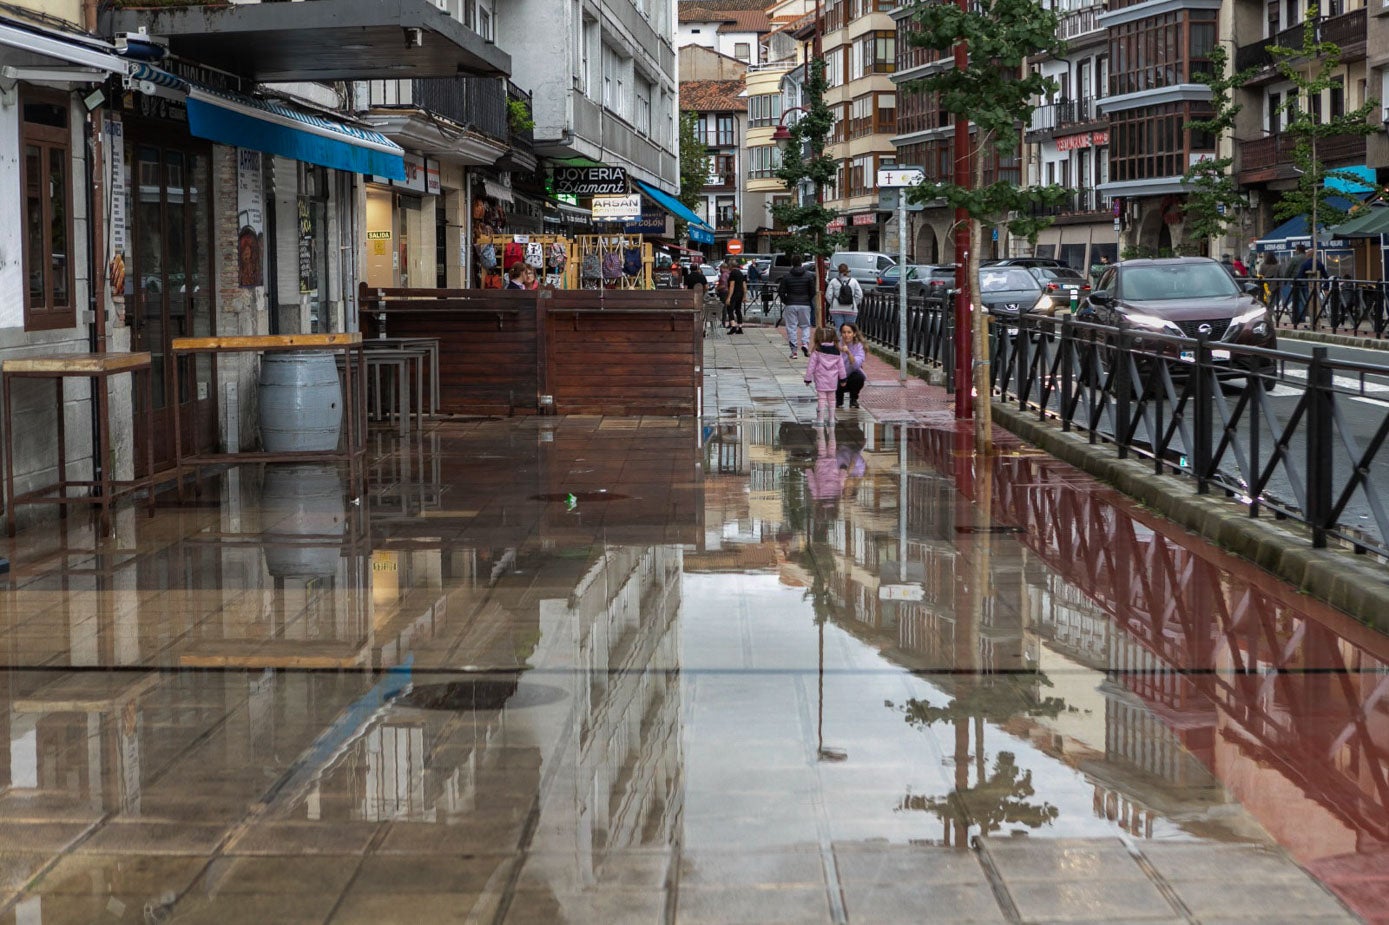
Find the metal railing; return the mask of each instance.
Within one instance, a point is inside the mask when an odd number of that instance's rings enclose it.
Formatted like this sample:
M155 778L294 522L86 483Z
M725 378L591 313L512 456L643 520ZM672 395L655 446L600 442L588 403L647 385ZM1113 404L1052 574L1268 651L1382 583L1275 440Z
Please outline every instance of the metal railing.
M1095 99L1087 97L1082 99L1039 105L1033 111L1030 123L1029 131L1034 132L1053 131L1069 125L1093 122L1098 118Z
M945 290L927 297L908 297L907 357L947 370L947 376L953 384L954 317L950 296L953 290ZM893 292L868 291L860 308L858 322L862 335L871 341L894 351L899 351L900 329L897 294Z
M1314 347L1311 356L1208 340L1128 331L1073 321L1068 315L1060 318L1031 317L992 326L992 380L996 398L1088 434L1091 444L1113 444L1119 457L1150 460L1156 473L1182 473L1193 479L1197 494L1221 491L1245 504L1252 518L1266 511L1309 525L1313 547L1324 547L1332 538L1359 552L1389 557L1389 515L1376 485L1389 484L1389 453L1379 452L1389 434L1389 367L1332 359L1325 347Z
M1261 288L1255 293L1269 308L1275 324L1319 331L1385 339L1389 326L1389 282L1348 279L1336 277L1320 280L1256 277L1251 280Z

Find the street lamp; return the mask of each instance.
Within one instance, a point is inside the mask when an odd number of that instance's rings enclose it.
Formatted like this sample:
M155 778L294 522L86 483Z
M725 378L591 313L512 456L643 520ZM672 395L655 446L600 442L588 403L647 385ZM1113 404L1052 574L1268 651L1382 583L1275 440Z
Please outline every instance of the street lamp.
M815 256L816 272L815 292L816 328L825 325L824 294L825 282L827 278L827 269L824 255L817 252ZM792 136L785 119L793 112L809 113L808 107L796 106L784 110L772 135L772 141L784 152L787 144L791 141ZM823 206L823 192L818 181L812 181L814 186L815 200L817 206ZM818 8L817 4L816 32L814 38L815 53L818 57L820 42ZM817 240L822 240L825 229L817 229ZM816 156L820 153L812 149L812 154Z

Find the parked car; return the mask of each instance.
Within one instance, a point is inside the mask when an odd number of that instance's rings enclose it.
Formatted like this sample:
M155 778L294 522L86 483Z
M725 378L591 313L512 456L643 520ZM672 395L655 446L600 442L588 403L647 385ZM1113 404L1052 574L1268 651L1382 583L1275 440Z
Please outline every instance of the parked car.
M1068 268L1056 267L1028 267L1028 271L1043 285L1049 304L1044 310L1047 315L1070 308L1072 290L1077 294L1077 309L1087 301L1091 288L1090 283L1078 272Z
M1062 261L1051 258L1037 257L1016 257L1014 258L1006 258L986 260L981 263L981 267L1051 267L1072 269Z
M1051 303L1041 282L1026 268L990 266L981 268L979 275L980 289L979 298L986 311L1004 320L1017 320L1022 314L1047 311Z
M1273 363L1269 359L1235 355L1219 344L1236 344L1272 349L1277 347L1276 333L1266 307L1250 293L1257 283L1238 284L1220 264L1211 258L1188 257L1180 258L1126 260L1109 267L1100 278L1085 307L1077 315L1078 320L1089 321L1133 332L1151 332L1194 338L1203 333L1213 343L1212 358L1218 364L1228 364L1233 374L1248 371L1266 371ZM1148 348L1165 355L1177 356L1177 345L1153 344ZM1181 359L1192 358L1183 351Z
M956 270L954 265L931 265L909 264L907 268L908 294L918 296L942 288L954 288ZM876 289L889 292L895 292L899 289L900 266L885 268L878 277L875 284L865 285L865 289Z
M804 265L804 261L794 261L786 254L777 254L772 256L770 265L766 269L766 279L772 283L778 283L794 265Z
M896 265L896 261L888 255L880 252L869 252L845 251L833 254L827 261L826 270L828 278L833 278L841 264L847 264L852 278L857 280L862 288L876 285L877 280L883 271Z

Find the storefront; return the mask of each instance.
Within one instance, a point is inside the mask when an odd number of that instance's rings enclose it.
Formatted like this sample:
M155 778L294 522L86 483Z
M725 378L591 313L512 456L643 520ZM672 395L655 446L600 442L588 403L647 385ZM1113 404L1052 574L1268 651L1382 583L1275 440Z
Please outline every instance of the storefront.
M447 276L447 254L441 254L436 242L440 228L438 207L441 189L439 162L407 152L404 156L404 177L398 180L374 175L365 185L365 236L364 279L372 288L438 288L441 271Z

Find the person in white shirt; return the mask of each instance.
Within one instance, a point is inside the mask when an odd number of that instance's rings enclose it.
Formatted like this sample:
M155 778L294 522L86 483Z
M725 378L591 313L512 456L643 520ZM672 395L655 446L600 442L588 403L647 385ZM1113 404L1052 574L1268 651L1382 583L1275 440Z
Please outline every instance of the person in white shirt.
M858 281L852 278L847 264L841 263L838 268L838 275L830 282L826 291L826 307L829 312L832 325L837 331L847 324L856 324L860 305L863 298L863 291Z

